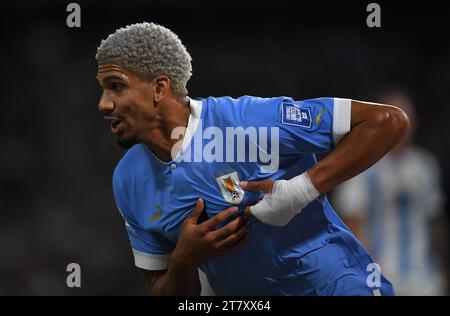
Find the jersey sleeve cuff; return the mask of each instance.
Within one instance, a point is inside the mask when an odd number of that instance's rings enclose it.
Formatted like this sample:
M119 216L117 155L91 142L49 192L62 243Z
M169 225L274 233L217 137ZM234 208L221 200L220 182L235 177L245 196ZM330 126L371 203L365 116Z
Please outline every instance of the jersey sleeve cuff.
M166 270L168 267L169 260L170 254L158 255L141 252L134 249L133 248L133 253L136 267L146 270Z
M345 135L350 131L351 115L351 99L334 98L333 115L333 137L334 145L337 146Z

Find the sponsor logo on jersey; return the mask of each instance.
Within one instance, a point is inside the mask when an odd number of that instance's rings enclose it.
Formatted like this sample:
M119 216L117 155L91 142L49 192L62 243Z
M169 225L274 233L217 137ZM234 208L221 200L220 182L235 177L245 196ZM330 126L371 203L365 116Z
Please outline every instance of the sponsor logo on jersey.
M294 103L290 102L282 102L282 123L288 125L292 125L307 128L311 128L312 124L311 112L309 107L302 107Z
M315 119L316 124L319 124L321 121L323 113L325 110L320 110L318 114Z
M157 220L163 215L163 211L161 209L159 205L155 205L157 206L155 207L157 211L153 215L149 217L149 221L152 222L156 221Z

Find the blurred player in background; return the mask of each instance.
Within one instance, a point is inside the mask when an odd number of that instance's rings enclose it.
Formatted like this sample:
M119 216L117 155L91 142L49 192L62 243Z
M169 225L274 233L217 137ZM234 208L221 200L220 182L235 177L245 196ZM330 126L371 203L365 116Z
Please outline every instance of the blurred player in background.
M140 23L120 29L103 41L97 51L98 71L97 77L103 91L98 107L111 124L111 131L117 135L119 145L129 149L116 168L113 177L113 187L117 205L125 220L137 267L146 271L152 295L199 295L201 290L198 268L203 271L215 293L219 295L393 295L392 285L379 271L375 271L372 259L335 213L324 194L337 185L361 172L377 161L403 137L410 125L406 114L398 108L339 98L324 98L296 101L289 97L264 98L245 96L235 99L228 97L189 99L186 86L191 74L191 58L178 37L168 29L152 23ZM331 152L318 164L314 155L319 152ZM248 215L252 224L248 229Z
M412 123L411 132L391 151L377 163L365 172L341 185L334 192L334 202L344 221L368 249L383 271L393 283L398 295L446 295L446 277L444 260L446 251L446 220L442 210L444 201L440 180L440 169L438 163L430 152L413 144L414 131L416 126L416 116L412 100L401 89L392 88L381 93L380 101L398 106L407 113Z

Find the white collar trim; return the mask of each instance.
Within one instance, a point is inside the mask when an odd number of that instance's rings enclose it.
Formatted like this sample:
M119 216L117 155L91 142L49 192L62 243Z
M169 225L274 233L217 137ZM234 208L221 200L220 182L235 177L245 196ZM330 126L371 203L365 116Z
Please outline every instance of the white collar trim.
M187 127L185 131L184 137L179 151L174 159L175 162L179 162L183 156L182 154L186 148L188 148L198 128L199 124L201 120L202 106L202 101L192 99L188 97L189 101L190 111Z

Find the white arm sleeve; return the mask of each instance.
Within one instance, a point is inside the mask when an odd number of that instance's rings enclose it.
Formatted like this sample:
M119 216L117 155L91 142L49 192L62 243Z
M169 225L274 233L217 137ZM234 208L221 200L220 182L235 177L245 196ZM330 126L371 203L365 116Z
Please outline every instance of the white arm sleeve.
M158 255L141 252L134 249L133 248L133 253L136 267L146 270L164 270L168 268L168 265L170 254Z
M333 137L334 145L337 146L345 135L350 131L351 123L351 99L334 98L333 115Z

